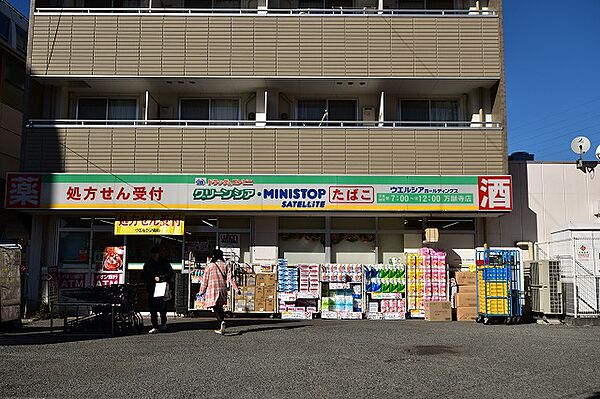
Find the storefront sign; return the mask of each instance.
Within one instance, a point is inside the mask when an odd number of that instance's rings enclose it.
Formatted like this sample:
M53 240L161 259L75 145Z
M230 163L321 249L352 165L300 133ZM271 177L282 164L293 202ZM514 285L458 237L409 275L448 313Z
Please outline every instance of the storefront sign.
M120 215L115 222L114 231L115 235L184 235L184 220L180 215L166 214L155 214L153 215Z
M59 290L70 289L80 289L86 287L86 277L87 273L62 273L58 272L58 281L59 285L58 286Z
M110 286L114 284L119 284L121 277L121 273L94 273L94 287L105 286Z
M265 211L480 211L488 212L512 210L512 182L510 176L392 176L370 175L363 176L293 175L183 175L142 174L122 175L99 174L8 174L6 204L8 208L158 210ZM159 218L142 219L137 227L127 226L129 232L120 234L176 234L160 232L149 221L163 220ZM167 227L172 228L177 219L171 218ZM181 225L179 231L183 234L183 221Z

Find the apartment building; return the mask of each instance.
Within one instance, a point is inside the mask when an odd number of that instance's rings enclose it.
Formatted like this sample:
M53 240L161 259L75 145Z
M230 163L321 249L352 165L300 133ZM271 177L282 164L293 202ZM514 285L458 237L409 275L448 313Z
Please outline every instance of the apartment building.
M27 38L28 20L6 1L0 0L0 144L0 201L4 204L6 180L5 179L7 172L14 172L19 170L21 154L21 135L23 122L25 68L27 48ZM9 211L2 206L0 210L0 243L16 243L25 244L28 238L29 220L28 216L19 212Z
M221 246L244 262L270 262L284 256L292 263L383 263L396 254L423 246L425 228L440 234L436 247L448 250L452 266L464 265L475 246L485 243L486 220L506 213L512 208L511 183L507 171L507 157L501 0L35 0L30 21L29 82L40 86L30 92L21 172L9 177L20 182L8 200L10 207L27 208L33 216L32 242L40 256L31 263L79 275L73 284L103 284L107 281L136 281L151 246L160 243L167 248L173 265L181 270L190 251L202 257L212 247ZM105 270L106 248L117 248L123 262L114 270Z

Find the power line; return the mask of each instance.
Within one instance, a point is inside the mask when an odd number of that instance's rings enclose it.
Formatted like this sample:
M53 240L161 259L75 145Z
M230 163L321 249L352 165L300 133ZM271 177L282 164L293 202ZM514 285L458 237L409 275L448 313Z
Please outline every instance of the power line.
M577 126L573 125L573 121L569 121L565 120L563 123L557 124L552 128L548 129L547 127L543 126L536 129L529 130L529 133L544 130L543 132L533 135L529 134L525 137L520 137L522 138L516 140L516 143L523 142L536 138L549 135L547 133L555 132L561 130L570 130L569 134L573 134L574 131L578 130L582 130L588 127ZM600 118L600 114L596 115L595 114L579 120L576 122L580 123L595 119ZM508 135L509 137L514 134L510 129Z
M557 141L549 142L548 141L541 145L536 145L535 150L537 151L541 150L545 150L554 146L557 146ZM574 136L573 132L568 132L563 134L553 137L554 140L569 136L574 137ZM600 128L600 122L593 124L585 127L580 130L589 129L593 127L599 126ZM530 144L533 146L533 142ZM567 149L568 147L568 143L566 143L567 145ZM560 147L558 148L562 148L564 147ZM514 146L514 144L511 145Z
M69 147L65 143L61 143L62 146L74 154L78 157L84 160L101 171L114 177L121 182L130 187L133 188L135 187L120 177L98 165L84 156ZM160 205L168 210L172 211L173 209L164 204L160 201L152 199L150 200Z
M537 123L538 121L552 119L561 115L571 110L580 108L581 106L589 104L600 101L600 97L596 99L590 100L582 103L576 104L571 107L557 112L553 112L545 116L535 119L531 119L526 123L518 125L511 128L514 130L518 130L526 126L532 125Z

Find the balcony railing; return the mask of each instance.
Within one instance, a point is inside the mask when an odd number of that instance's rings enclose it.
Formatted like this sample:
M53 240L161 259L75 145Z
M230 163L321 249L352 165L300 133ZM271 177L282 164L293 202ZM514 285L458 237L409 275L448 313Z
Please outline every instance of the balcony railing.
M470 129L479 130L483 128L490 129L501 129L503 125L499 122L446 121L329 121L278 120L259 121L253 120L87 120L65 119L36 119L29 121L27 127L32 128L45 128L54 127L58 128L71 127L93 127L97 128L128 127L208 127L237 128L244 127L261 128L316 128L375 128L438 129Z
M497 17L497 12L493 10L467 10L463 9L451 10L426 10L418 9L414 10L404 9L386 9L366 8L354 9L348 8L326 9L232 9L213 8L209 9L185 8L91 8L44 8L36 8L36 13L51 14L132 14L199 14L222 15L267 15L284 16L288 15L293 16L330 16L334 15L347 16L363 16L367 15L388 16L408 16L415 17L422 16L429 17L433 16L450 17Z

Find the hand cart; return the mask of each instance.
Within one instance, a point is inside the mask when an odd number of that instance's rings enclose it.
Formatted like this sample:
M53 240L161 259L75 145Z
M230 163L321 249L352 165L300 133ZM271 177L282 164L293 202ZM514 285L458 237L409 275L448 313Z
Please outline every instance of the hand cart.
M520 253L518 249L478 249L476 253L477 299L478 316L476 321L486 324L493 322L503 322L507 325L520 322L522 315L522 305L521 301L522 285Z
M239 293L230 290L230 305L233 316L241 314L249 314L256 315L261 314L270 316L270 318L274 318L278 310L277 306L278 302L277 291L277 269L272 265L255 265L230 261L233 275L239 290Z

